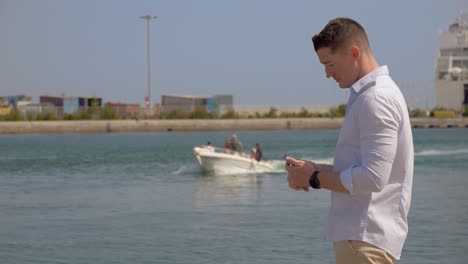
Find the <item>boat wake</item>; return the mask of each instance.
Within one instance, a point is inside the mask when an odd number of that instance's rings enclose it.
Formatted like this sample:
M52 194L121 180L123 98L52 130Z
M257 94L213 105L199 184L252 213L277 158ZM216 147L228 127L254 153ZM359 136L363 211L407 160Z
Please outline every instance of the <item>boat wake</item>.
M175 171L171 172L171 174L177 175L190 174L201 171L200 170L199 168L196 164L192 164L190 165L186 165L182 166Z
M415 151L415 156L442 156L451 155L464 154L468 154L468 149L464 149L446 150L440 150L430 149L428 150L424 150L416 152Z
M285 171L285 164L284 160L271 160L266 162L270 163L273 167L275 169L271 172L276 173L284 173ZM314 161L312 162L318 163L329 164L333 164L334 158L332 157L328 157L330 158L313 159L315 158L301 158L299 159Z

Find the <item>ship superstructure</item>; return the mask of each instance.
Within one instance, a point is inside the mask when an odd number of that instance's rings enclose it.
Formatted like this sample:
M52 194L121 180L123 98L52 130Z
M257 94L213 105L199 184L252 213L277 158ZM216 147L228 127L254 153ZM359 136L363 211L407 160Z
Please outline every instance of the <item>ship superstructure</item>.
M462 10L456 21L450 25L448 29L441 32L439 36L439 42L440 48L436 66L435 87L437 107L440 107L454 110L457 112L463 112L468 105L468 10Z

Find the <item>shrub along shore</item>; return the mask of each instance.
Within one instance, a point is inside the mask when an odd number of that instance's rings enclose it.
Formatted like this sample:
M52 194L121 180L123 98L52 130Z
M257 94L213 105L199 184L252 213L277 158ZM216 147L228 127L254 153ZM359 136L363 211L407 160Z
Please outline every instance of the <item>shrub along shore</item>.
M156 120L152 119L132 120L97 120L75 121L0 121L0 134L50 134L73 133L100 133L123 132L143 132L192 131L232 131L255 130L301 130L324 129L336 129L340 128L344 118L261 118L259 119L254 118L250 119L200 119ZM426 127L468 127L468 118L449 118L445 119L437 118L414 118L411 120L413 128Z

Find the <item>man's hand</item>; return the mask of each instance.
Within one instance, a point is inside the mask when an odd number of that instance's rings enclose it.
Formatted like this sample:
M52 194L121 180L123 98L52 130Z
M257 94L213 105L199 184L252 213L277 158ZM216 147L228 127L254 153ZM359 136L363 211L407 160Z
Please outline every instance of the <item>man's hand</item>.
M286 162L285 168L288 173L288 179L287 177L289 187L297 191L302 190L308 192L310 187L309 180L312 172L316 170L316 166L315 163L303 160L300 160L287 156L284 159Z

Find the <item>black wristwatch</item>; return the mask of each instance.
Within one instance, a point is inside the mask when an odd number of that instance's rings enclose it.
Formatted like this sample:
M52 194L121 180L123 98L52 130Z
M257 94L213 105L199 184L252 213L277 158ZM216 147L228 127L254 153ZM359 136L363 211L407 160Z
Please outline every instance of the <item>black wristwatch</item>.
M319 189L321 188L320 186L320 182L317 176L318 176L318 175L320 171L314 171L311 176L309 180L309 183L311 187L315 189Z

